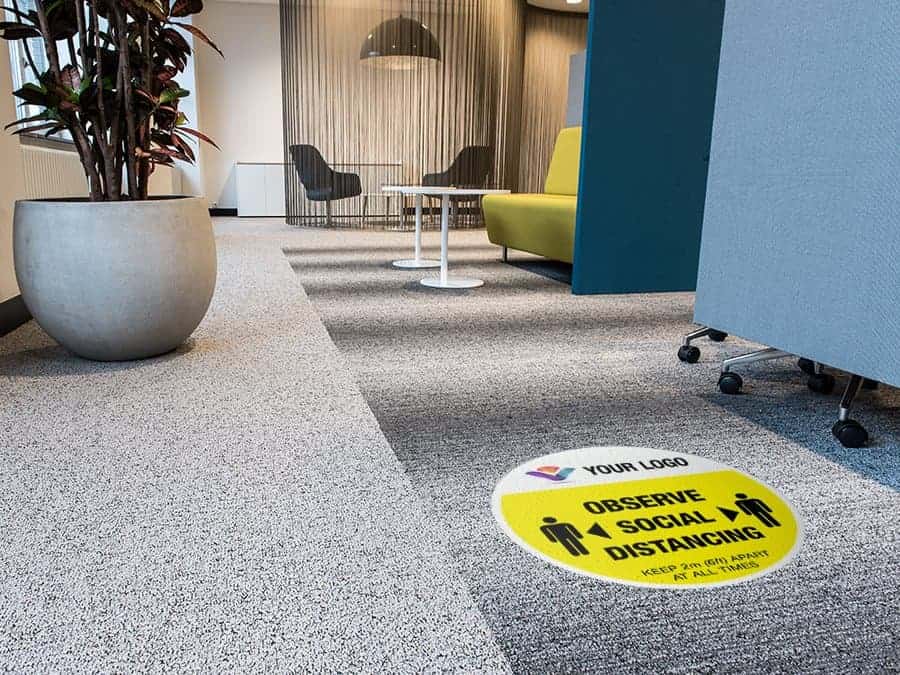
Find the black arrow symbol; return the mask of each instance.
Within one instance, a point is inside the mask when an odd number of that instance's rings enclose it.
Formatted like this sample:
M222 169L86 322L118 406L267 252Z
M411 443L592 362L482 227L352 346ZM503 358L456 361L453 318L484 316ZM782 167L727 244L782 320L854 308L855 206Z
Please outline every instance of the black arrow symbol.
M721 507L718 508L722 514L726 516L731 523L740 515L741 512Z
M586 531L590 534L600 537L611 539L611 535L606 532L599 524L595 523Z

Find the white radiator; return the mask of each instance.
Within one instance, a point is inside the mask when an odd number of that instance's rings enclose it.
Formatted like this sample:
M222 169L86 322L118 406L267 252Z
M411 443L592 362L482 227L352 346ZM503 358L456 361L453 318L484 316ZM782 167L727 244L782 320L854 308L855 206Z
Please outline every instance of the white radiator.
M37 198L86 196L88 191L86 178L77 153L28 145L21 145L23 156L23 167L25 183L25 199Z
M26 199L58 197L85 197L88 193L87 181L78 154L73 151L47 148L22 144L22 148ZM154 195L180 194L181 188L180 173L175 169L159 166L151 176L149 192Z

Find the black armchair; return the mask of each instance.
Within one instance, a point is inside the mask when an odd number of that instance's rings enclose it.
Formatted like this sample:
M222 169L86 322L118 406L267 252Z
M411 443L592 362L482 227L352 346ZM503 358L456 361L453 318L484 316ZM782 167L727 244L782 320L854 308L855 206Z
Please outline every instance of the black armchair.
M331 227L332 216L331 202L362 195L362 187L360 178L358 174L337 172L330 167L316 148L310 145L294 145L290 147L290 152L299 176L300 180L306 191L307 198L311 201L324 201L326 205L326 224Z
M468 146L459 153L447 170L441 173L427 174L422 178L422 186L450 186L474 188L484 187L491 173L494 155L492 148L485 146Z
M486 186L492 171L494 158L493 148L486 146L468 146L463 148L446 171L439 173L428 174L422 177L422 186L449 186L471 188L482 188ZM458 217L460 203L476 203L480 201L479 197L467 196L450 198L453 209L454 222Z

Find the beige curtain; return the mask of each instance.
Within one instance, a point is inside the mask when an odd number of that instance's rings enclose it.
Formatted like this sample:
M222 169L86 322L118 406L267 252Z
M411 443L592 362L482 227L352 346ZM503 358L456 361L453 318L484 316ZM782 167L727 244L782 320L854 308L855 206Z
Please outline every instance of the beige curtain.
M521 134L522 138L519 167L518 188L520 192L543 192L544 183L557 136L565 124L568 95L568 78L570 55L586 50L587 20L584 15L548 11L531 8L527 12Z

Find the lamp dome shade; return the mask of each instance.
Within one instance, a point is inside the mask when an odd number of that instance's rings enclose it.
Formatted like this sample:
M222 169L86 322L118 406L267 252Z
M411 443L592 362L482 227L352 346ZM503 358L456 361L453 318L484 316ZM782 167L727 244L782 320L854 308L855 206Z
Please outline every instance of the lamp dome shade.
M441 58L441 50L436 38L422 22L401 16L383 22L374 28L365 39L360 54L360 60L375 67L392 70L412 70L420 63L420 59L431 59L439 62Z

